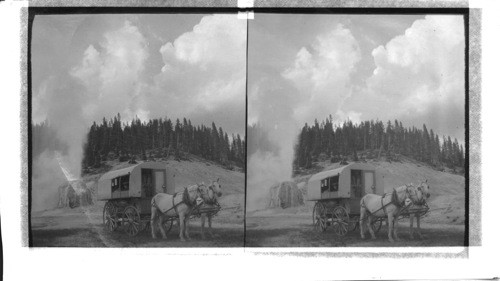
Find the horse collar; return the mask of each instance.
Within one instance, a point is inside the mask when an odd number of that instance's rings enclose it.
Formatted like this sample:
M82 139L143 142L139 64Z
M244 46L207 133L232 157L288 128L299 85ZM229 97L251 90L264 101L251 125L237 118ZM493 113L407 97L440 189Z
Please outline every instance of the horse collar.
M194 204L190 201L189 195L189 192L186 186L184 189L183 195L183 199L182 200L184 203L190 207Z
M403 204L400 202L399 201L398 193L394 187L393 192L393 197L392 195L391 201L393 201L393 205L394 203L397 207L401 207ZM406 191L407 193L407 188Z
M383 201L383 200L387 194L384 194L381 198L381 203L384 214L384 216L387 216L386 206Z

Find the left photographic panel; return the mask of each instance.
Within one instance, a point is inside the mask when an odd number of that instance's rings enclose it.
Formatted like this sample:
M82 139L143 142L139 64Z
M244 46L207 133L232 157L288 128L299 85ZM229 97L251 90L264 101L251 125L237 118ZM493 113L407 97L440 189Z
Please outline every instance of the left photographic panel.
M30 9L29 64L29 148L30 245L34 247L244 247L245 161L245 123L247 21L238 19L235 13L208 14L192 13L116 14L110 13L88 14L71 14L49 13L45 10Z

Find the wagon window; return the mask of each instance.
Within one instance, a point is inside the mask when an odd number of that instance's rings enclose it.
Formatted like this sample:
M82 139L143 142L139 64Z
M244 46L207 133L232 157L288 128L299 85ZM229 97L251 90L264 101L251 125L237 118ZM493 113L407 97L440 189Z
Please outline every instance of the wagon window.
M119 189L118 178L113 178L115 179L112 179L111 183L111 187L112 191L113 192L117 191Z
M338 191L339 180L339 176L338 175L330 178L329 179L329 186L330 192L337 191Z
M338 191L339 180L339 176L337 175L332 177L331 177L321 180L321 191L322 193L327 191L331 192L335 192Z
M329 178L327 178L322 180L321 181L321 191L322 193L328 190L329 188Z
M128 191L129 189L129 175L124 175L126 176L123 176L112 179L111 184L112 192L119 191L117 190L124 191Z
M124 176L120 177L120 189L121 191L125 191L129 190L129 175Z

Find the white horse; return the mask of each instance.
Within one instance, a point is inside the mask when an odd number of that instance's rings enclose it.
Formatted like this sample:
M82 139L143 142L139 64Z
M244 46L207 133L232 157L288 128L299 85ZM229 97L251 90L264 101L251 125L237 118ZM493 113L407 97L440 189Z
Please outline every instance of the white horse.
M372 194L367 194L361 199L360 206L360 226L361 238L365 239L365 225L368 224L368 229L371 235L372 239L375 239L375 234L372 227L372 220L387 217L388 231L388 237L390 242L395 242L392 235L394 232L394 239L399 240L397 233L397 219L402 209L407 207L412 204L413 201L421 200L422 192L417 190L414 186L401 186L400 187L394 188L392 192L383 196Z
M191 212L195 207L203 203L203 199L201 197L201 192L198 185L194 185L185 188L183 192L178 192L173 195L162 193L158 193L152 198L151 205L151 222L150 220L152 238L156 240L156 226L158 223L163 238L166 239L166 232L164 222L166 219L174 217L178 218L180 229L179 237L181 241L190 240L189 233L189 220Z
M201 185L200 188L202 195L203 200L205 205L209 207L214 207L218 206L217 198L222 196L222 191L221 186L218 178L216 181L212 181L211 185L207 187L205 185ZM213 213L209 213L201 212L201 233L202 239L205 239L205 219L208 219L208 233L210 237L213 237L212 228L212 221Z
M422 206L426 204L426 198L427 200L430 196L430 188L427 182L427 180L421 182L419 186L417 186L417 190L421 191L423 195L420 201L414 202L414 204L418 206ZM418 213L411 213L410 216L410 238L414 240L413 229L413 222L414 218L416 218L417 226L417 231L416 231L420 239L424 238L422 234L421 235L420 220L420 214Z

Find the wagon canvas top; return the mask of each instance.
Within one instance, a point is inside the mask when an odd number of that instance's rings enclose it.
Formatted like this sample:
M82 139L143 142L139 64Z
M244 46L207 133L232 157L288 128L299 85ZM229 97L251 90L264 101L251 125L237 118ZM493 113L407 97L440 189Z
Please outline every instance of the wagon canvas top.
M336 175L340 174L345 170L349 168L350 169L370 170L374 170L376 169L372 165L366 164L357 163L353 163L348 165L334 169L321 172L313 175L309 180L309 182L314 181L321 180L327 177Z
M128 174L132 172L137 166L141 165L142 164L138 164L132 166L116 170L110 171L101 176L102 177L98 180L101 181L106 180L110 180L116 177Z

